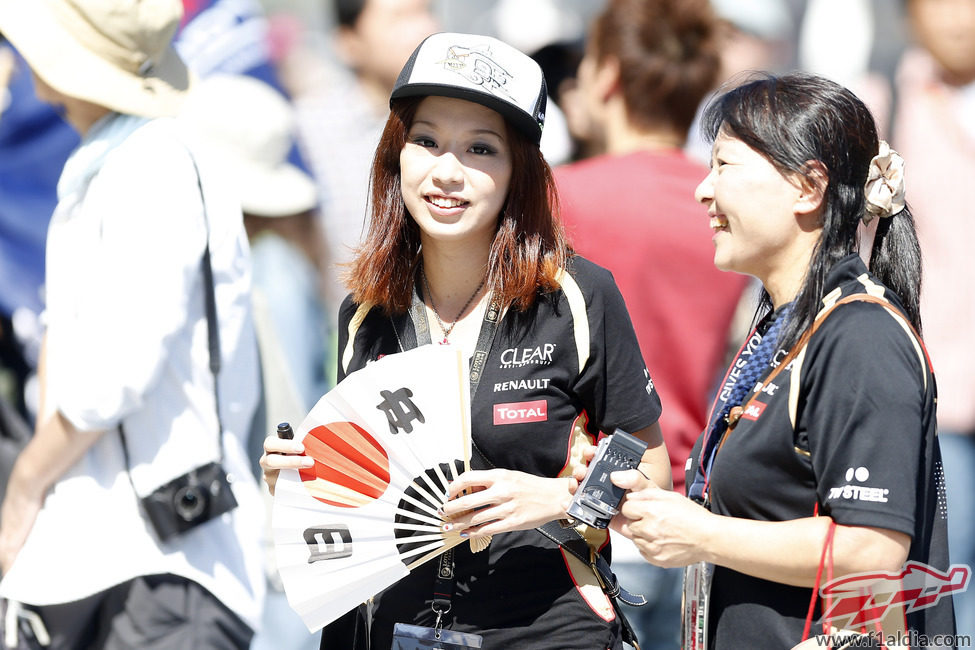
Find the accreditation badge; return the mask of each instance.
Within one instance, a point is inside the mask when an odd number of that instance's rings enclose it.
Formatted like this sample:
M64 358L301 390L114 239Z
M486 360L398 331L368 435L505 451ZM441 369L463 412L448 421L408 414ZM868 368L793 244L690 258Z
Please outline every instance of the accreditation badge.
M438 627L432 628L400 623L395 623L391 650L474 650L482 648L482 636L475 634L458 632Z
M707 641L709 598L714 565L706 562L700 562L685 567L684 572L682 606L682 639L681 646L682 650L707 650Z

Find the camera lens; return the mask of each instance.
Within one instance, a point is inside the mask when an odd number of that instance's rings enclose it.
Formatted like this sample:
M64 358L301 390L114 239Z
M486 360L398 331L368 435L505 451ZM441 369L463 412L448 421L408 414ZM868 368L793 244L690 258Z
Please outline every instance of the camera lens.
M203 514L206 508L208 498L206 494L199 486L193 485L188 485L180 488L174 495L174 507L177 514L181 519L187 522L192 522Z

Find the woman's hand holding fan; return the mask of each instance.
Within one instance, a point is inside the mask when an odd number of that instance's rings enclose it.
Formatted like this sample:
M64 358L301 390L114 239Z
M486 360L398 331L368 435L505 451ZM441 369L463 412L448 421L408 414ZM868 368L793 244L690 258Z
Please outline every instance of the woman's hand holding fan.
M453 529L463 532L465 536L471 536L473 542L478 539L478 535L489 535L516 530L529 530L550 521L566 517L566 510L578 483L575 478L548 478L508 469L470 470L451 484L449 491L449 499L444 508L445 515Z

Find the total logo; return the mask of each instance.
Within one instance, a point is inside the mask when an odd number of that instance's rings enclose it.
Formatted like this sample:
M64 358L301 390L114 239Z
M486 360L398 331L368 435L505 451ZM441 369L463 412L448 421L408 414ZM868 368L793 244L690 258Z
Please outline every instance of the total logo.
M862 467L849 468L846 473L845 478L847 485L831 488L827 500L833 500L838 499L885 503L888 501L889 489L859 485L852 485L851 482L865 483L871 477L868 468Z
M522 402L498 404L494 405L494 410L493 425L504 425L531 422L547 421L547 404L546 400L537 400Z

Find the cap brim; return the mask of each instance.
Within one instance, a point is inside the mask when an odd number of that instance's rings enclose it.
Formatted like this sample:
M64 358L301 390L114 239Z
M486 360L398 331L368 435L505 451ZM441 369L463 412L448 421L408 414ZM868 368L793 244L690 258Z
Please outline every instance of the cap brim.
M405 97L422 96L441 96L461 99L480 104L498 112L520 131L534 142L540 142L542 130L538 123L522 110L508 102L489 94L464 87L447 84L416 83L403 86L396 89L391 93L390 101Z
M441 32L427 37L417 47L400 72L390 96L391 102L403 97L435 95L462 99L486 106L500 113L507 121L536 144L540 142L547 94L543 72L537 62L508 44L488 36L449 32Z
M94 103L122 113L150 117L178 114L187 90L192 84L193 76L171 45L145 77L130 73L103 59L82 45L72 32L55 19L45 3L37 0L0 0L0 30L24 58L36 74L54 89L66 95Z

